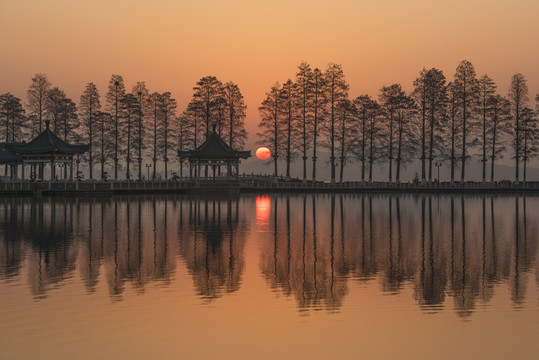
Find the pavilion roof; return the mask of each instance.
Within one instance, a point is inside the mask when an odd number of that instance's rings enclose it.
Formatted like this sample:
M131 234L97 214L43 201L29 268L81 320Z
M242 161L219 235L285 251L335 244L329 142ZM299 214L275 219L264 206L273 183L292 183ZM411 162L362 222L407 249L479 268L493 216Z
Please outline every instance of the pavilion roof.
M8 143L7 146L10 151L21 154L45 154L50 153L70 155L77 154L81 154L89 151L89 145L75 145L67 143L54 134L49 127L49 122L47 119L46 124L46 129L30 142L26 143Z
M219 136L214 127L213 131L209 135L204 143L194 150L184 151L178 151L178 156L186 158L221 159L237 158L248 159L251 155L251 151L238 151L233 149Z
M18 144L23 144L21 143L0 143L0 164L4 164L17 163L19 160L19 156L8 148L9 145Z

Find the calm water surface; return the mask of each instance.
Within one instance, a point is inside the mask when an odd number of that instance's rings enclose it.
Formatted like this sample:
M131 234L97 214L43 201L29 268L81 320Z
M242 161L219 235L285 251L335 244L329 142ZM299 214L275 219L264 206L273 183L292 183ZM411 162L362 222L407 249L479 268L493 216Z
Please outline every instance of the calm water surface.
M178 196L94 198L5 198L0 201L0 359L109 359L203 358L385 359L539 359L539 263L536 259L539 233L539 198L516 196L360 195L278 195L219 196Z

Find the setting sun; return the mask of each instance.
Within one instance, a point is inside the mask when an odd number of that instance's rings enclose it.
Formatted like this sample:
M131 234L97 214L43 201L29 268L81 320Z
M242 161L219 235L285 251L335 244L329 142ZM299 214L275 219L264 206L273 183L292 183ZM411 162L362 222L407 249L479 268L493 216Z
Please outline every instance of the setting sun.
M270 157L271 153L271 151L266 147L261 147L257 149L256 153L256 157L261 160L266 160Z

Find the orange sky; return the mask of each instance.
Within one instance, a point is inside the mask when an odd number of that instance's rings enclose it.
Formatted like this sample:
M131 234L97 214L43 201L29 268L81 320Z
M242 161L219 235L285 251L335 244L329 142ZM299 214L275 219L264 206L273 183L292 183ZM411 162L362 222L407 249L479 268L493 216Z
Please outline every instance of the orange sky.
M539 4L538 0L455 0L451 1L407 0L368 1L362 0L303 1L279 0L266 1L232 0L179 1L169 0L140 1L0 0L0 93L9 91L26 100L25 91L34 73L45 72L54 85L60 86L77 102L86 82L94 81L104 96L111 73L121 74L129 87L137 81L145 81L151 91L171 91L182 109L189 100L196 80L205 75L213 74L223 81L232 80L239 84L248 105L247 127L252 145L258 121L258 106L271 84L294 76L297 65L303 60L322 68L330 61L342 64L351 87L350 94L354 97L364 92L375 96L382 85L399 82L408 90L421 67L439 67L451 79L458 61L466 58L474 64L478 74L488 73L499 85L501 92L505 95L511 74L519 71L528 77L531 98L539 91L539 49L537 45Z

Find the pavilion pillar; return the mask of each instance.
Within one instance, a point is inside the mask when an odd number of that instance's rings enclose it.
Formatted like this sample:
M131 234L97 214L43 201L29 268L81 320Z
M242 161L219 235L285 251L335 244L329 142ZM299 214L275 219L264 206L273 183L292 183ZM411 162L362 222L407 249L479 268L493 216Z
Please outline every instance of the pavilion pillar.
M55 181L56 179L56 165L53 158L50 163L51 171L50 178L51 176L51 181Z
M213 181L215 181L216 174L216 170L215 165L212 165L213 175Z
M231 164L229 159L227 162L227 177L231 177Z
M25 164L23 161L21 164L21 179L24 180L25 180Z
M235 167L236 169L236 173L235 176L237 180L239 177L239 162L236 162Z
M71 159L70 166L70 179L72 182L73 178L73 159Z
M197 178L200 178L201 166L200 161L198 161L197 164Z

